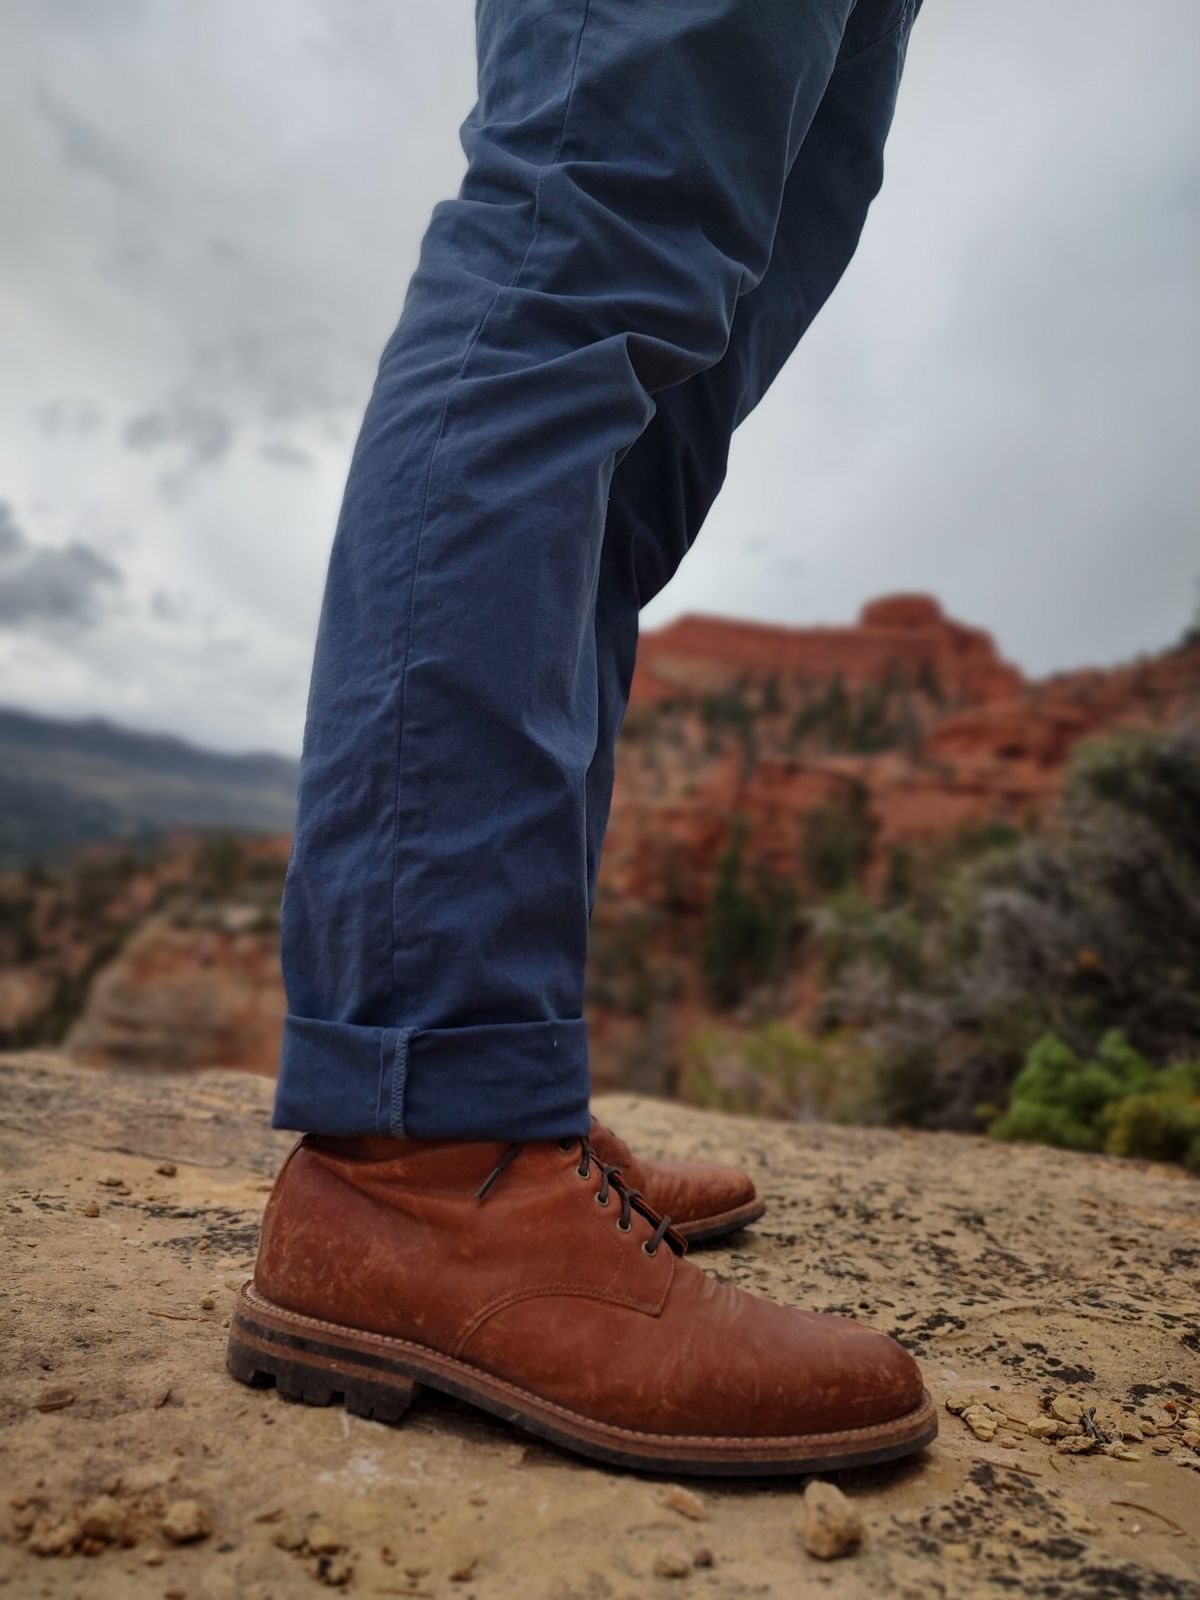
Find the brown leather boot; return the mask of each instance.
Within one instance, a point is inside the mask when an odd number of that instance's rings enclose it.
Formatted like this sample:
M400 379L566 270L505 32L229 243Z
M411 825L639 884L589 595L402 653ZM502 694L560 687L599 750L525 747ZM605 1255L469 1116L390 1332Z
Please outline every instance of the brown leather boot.
M692 1246L714 1243L758 1220L766 1210L750 1177L735 1167L695 1161L638 1158L618 1135L593 1119L589 1140L601 1161L618 1169L626 1186L641 1193L653 1210L670 1216L673 1229Z
M716 1281L683 1258L684 1243L583 1140L516 1145L381 1138L319 1139L302 1139L285 1164L266 1209L255 1276L241 1291L229 1343L229 1369L244 1382L274 1381L283 1395L323 1405L340 1396L350 1412L396 1422L422 1385L454 1395L560 1445L607 1463L664 1471L726 1474L820 1471L887 1460L914 1451L936 1436L936 1417L915 1362L893 1339L847 1319L779 1306Z

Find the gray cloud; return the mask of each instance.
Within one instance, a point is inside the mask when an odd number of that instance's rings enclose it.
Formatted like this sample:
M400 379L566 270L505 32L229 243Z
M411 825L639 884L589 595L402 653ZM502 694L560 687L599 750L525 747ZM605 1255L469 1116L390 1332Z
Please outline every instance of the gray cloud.
M89 400L61 398L53 400L36 408L34 415L39 426L47 435L54 436L66 434L85 435L93 432L103 425L104 417L100 407Z
M126 193L146 195L154 190L143 168L111 136L56 97L43 83L38 82L35 101L37 110L56 135L60 156L65 165L74 172L99 181Z
M89 673L81 675L47 597L5 667L7 697L104 710L248 744L296 744L320 589L353 437L433 204L456 190L463 165L456 131L474 96L471 8L395 0L204 0L5 0L5 49L0 55L0 217L11 217L0 278L0 419L10 466L4 489L48 538L37 560L92 600ZM1189 434L1200 403L1200 191L1193 154L1200 140L1200 13L1193 0L975 0L970 6L925 5L913 38L882 190L846 279L734 446L728 483L694 551L645 619L648 628L690 608L800 622L842 621L881 589L927 587L1031 670L1124 658L1177 636L1195 592L1200 463ZM120 553L128 600L104 606L116 586L89 566L120 528L132 530ZM245 643L236 669L210 645L197 617Z
M174 624L192 622L194 615L195 607L189 596L158 589L150 596L150 615L157 621Z
M21 555L27 548L27 541L17 524L10 507L5 502L0 502L0 560L13 559Z
M275 465L296 469L312 468L315 464L314 459L309 453L282 442L273 442L261 446L259 453L261 458Z
M122 574L107 558L80 540L57 546L35 545L24 535L7 503L0 502L0 627L20 629L47 624L93 625L98 621L104 601L122 584Z
M182 452L186 465L200 465L219 461L229 451L234 435L234 425L228 415L182 396L168 403L130 418L123 431L124 444L133 451L151 452L173 446Z

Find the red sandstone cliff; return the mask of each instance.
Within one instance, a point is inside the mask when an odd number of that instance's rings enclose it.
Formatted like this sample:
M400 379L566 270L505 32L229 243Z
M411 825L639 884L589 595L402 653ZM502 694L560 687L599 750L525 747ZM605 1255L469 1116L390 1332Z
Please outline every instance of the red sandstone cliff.
M795 629L690 615L642 638L603 871L605 883L624 897L653 899L668 854L677 897L698 906L706 900L713 868L735 815L746 819L748 852L787 876L796 876L798 820L815 809L864 795L875 836L868 878L877 882L892 851L1001 821L1022 828L1044 812L1060 791L1072 751L1083 738L1125 727L1162 725L1200 710L1200 645L1108 670L1083 670L1032 683L1002 658L987 632L955 622L929 596L899 595L868 603L855 627ZM830 684L836 684L843 699L833 705Z
M948 619L936 599L921 595L895 595L865 604L855 626L799 629L689 614L657 631L642 635L630 705L662 703L679 694L715 688L741 674L824 680L840 675L850 691L892 676L936 682L949 700L973 703L1016 695L1025 683L1018 669L1001 659L989 634Z

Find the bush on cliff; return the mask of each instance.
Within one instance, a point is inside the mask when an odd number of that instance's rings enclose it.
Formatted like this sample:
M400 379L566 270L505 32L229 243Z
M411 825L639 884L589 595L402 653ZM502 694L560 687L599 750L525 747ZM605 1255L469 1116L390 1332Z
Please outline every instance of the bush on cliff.
M1178 1162L1200 1172L1200 1060L1155 1067L1129 1045L1119 1032L1111 1031L1103 1037L1093 1059L1084 1059L1053 1034L1046 1035L1032 1048L1015 1082L1007 1111L990 1125L990 1134L1001 1139L1037 1141L1061 1147Z
M881 1050L879 1112L886 1120L961 1127L978 1126L980 1106L1003 1107L1037 1040L1050 1033L1081 1060L1095 1062L1102 1039L1116 1028L1144 1061L1159 1067L1200 1054L1200 750L1200 729L1185 726L1165 733L1129 733L1080 748L1053 828L1046 836L1000 847L953 869L918 905L882 907L850 926L836 904L819 923L831 983L825 1010L830 1024L863 1024ZM920 927L915 950L911 925L914 916Z
M702 929L701 964L709 999L719 1008L729 1008L739 1003L755 988L784 972L798 931L798 896L794 885L760 867L751 875L743 858L747 831L744 818L737 818L719 861L713 893Z
M874 1066L870 1052L852 1034L828 1035L818 1040L785 1022L771 1021L743 1033L709 1025L688 1043L680 1089L683 1100L713 1110L776 1116L805 1121L815 1119L848 1123L862 1121L873 1088Z
M871 811L869 792L861 782L854 782L843 798L814 807L801 820L801 860L808 883L821 894L832 894L858 883L870 858L878 825Z

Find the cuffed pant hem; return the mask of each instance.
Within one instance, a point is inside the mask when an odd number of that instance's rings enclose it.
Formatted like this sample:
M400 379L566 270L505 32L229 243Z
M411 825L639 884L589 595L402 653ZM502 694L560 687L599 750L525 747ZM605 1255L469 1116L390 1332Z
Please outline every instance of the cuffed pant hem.
M586 1023L581 1019L421 1030L383 1029L286 1016L273 1127L343 1136L380 1134L431 1138L537 1140L580 1136L589 1128Z

